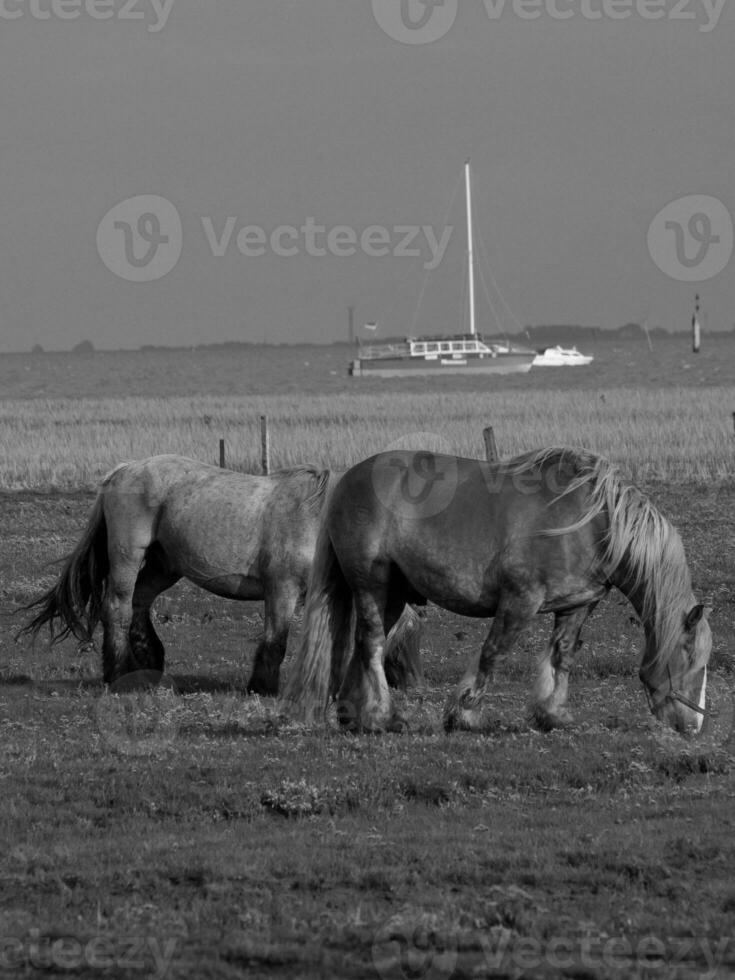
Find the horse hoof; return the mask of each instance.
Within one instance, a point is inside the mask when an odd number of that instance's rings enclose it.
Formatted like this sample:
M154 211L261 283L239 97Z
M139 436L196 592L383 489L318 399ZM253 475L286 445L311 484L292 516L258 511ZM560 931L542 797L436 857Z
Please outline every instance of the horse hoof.
M353 712L338 712L338 719L341 731L349 734L374 735L379 735L389 732L403 731L407 727L406 721L398 716L392 716L386 719L363 717L355 717Z
M561 708L555 711L549 711L539 706L531 707L530 715L530 719L533 725L541 731L547 732L557 729L568 727L574 723L574 719L571 713L565 708Z
M252 678L248 683L247 690L247 694L254 694L263 697L276 697L278 694L278 683L257 678Z
M444 728L446 733L450 733L456 731L476 731L480 726L480 718L478 712L466 709L454 709L445 713L444 720Z

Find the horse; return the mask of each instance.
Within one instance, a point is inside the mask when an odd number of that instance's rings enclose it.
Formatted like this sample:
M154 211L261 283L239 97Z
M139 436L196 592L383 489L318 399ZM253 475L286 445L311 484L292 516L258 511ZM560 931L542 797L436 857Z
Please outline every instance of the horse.
M712 646L707 607L695 601L681 536L646 496L603 457L587 451L553 446L495 464L428 452L392 451L371 457L348 470L330 497L320 531L305 610L302 649L281 705L284 712L313 722L323 716L332 697L337 699L337 717L344 728L376 732L401 726L393 714L381 658L385 633L396 620L405 601L420 605L428 600L448 610L471 617L495 617L477 660L467 671L445 706L445 730L480 730L491 670L510 653L517 638L537 613L552 613L555 621L549 642L540 657L530 705L532 721L543 731L572 722L567 706L568 678L586 618L613 586L629 599L644 628L645 642L638 672L654 715L677 731L700 730L705 709L707 666ZM353 605L356 619L354 653L348 641Z
M52 644L70 634L89 642L99 621L103 626L102 661L104 683L111 684L135 672L153 672L154 679L163 672L165 650L151 622L151 607L156 597L183 578L218 596L240 600L264 600L264 635L257 648L247 691L263 695L277 695L280 667L286 651L289 628L304 598L323 505L340 475L306 465L261 476L231 471L177 455L161 455L119 464L103 478L84 533L64 562L57 582L44 594L24 608L40 610L18 633L35 635L48 624ZM395 686L406 687L421 681L418 616L407 608L392 636L385 668Z

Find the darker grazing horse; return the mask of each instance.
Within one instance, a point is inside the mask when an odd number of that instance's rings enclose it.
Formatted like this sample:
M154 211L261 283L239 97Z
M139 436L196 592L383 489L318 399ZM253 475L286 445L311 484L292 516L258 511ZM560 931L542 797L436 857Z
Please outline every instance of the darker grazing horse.
M324 501L340 476L306 466L262 476L234 472L176 455L162 455L118 465L103 480L84 534L64 564L57 583L27 608L39 607L38 613L20 632L35 635L48 624L53 642L69 634L88 642L100 620L103 626L102 663L106 684L137 671L163 672L164 647L151 622L151 606L157 596L183 578L219 596L241 600L265 600L264 635L257 649L247 690L264 695L276 694L290 626L305 593ZM404 686L421 679L418 617L408 608L397 626L385 667L395 685Z
M397 620L404 603L429 601L467 617L495 617L476 664L468 669L444 711L446 730L480 728L482 706L492 668L510 652L519 634L537 613L553 613L554 624L548 646L540 658L532 703L532 718L544 730L570 721L566 706L568 677L585 619L613 585L629 599L642 621L646 638L639 673L654 715L678 730L700 729L704 712L706 668L712 644L706 609L695 601L680 535L652 504L605 459L584 451L552 447L497 464L426 452L388 451L357 464L345 474L327 504L306 602L302 651L284 699L286 710L308 719L325 711L331 695L337 698L337 714L344 727L375 731L395 726L382 662L385 632ZM348 641L353 602L356 615L354 654Z

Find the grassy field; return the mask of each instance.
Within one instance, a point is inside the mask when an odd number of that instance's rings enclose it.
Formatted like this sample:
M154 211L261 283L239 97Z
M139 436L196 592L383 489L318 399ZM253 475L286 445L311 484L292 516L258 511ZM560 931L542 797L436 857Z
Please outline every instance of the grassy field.
M97 651L68 641L53 649L13 642L14 609L55 575L45 563L74 543L91 499L83 494L5 494L0 514L3 547L0 597L0 704L2 734L0 833L0 975L205 978L252 977L426 978L515 977L726 977L735 973L735 833L735 766L732 633L735 626L735 573L721 544L735 529L735 492L722 487L657 488L654 498L683 531L698 591L711 594L715 645L709 688L710 717L703 737L690 742L662 730L648 713L636 673L640 633L623 598L610 597L594 615L571 687L574 728L542 736L525 719L534 656L551 624L540 619L498 680L483 735L444 735L440 723L443 701L482 639L484 624L429 608L423 645L427 688L398 698L411 730L405 735L349 736L279 723L274 702L245 696L244 686L263 619L258 604L235 604L183 586L159 600L155 624L168 649L166 684L154 693L118 696L101 689Z
M678 388L641 391L615 387L604 391L528 391L521 396L516 392L457 392L417 393L410 397L394 392L383 394L284 395L220 398L213 396L160 399L11 400L0 402L0 486L6 489L91 487L119 461L170 451L216 462L220 437L225 439L228 465L249 471L260 471L260 414L268 414L274 469L308 461L340 470L395 443L410 448L433 448L470 456L483 455L482 429L492 423L501 454L510 455L541 446L562 444L589 448L618 461L635 481L672 480L677 482L721 480L733 473L732 418L722 407L733 402L731 389L717 388Z
M475 383L352 386L343 376L345 350L289 352L289 370L260 350L246 363L214 353L96 355L86 361L60 355L5 359L0 366L0 825L0 977L223 978L369 978L377 980L443 980L495 977L690 979L735 976L735 648L735 491L732 480L733 353L724 342L697 361L672 345L659 359L610 348L589 372ZM550 442L586 445L623 464L682 533L697 594L711 601L714 642L705 732L689 741L663 730L649 715L636 673L642 633L625 599L613 594L595 611L569 689L576 725L544 736L530 726L525 715L535 656L552 624L539 618L496 683L483 734L442 733L442 704L481 642L488 624L428 608L422 645L427 686L397 698L410 730L402 735L352 736L281 722L274 701L245 696L245 684L263 621L260 604L228 602L180 585L156 603L155 624L168 650L164 683L153 693L118 695L102 689L98 651L90 645L14 642L21 607L56 579L54 561L76 544L91 505L93 482L120 459L173 450L216 461L218 438L226 437L229 462L248 470L259 467L258 415L271 418L274 466L309 460L338 468L398 440L429 440L468 455L483 455L481 429L492 423L502 455Z

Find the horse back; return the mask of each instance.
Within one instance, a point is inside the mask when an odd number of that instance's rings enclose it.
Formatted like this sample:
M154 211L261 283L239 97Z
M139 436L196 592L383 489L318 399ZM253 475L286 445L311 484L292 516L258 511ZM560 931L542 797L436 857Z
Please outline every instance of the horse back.
M293 541L295 504L288 506L289 494L279 493L285 481L283 477L239 473L180 456L160 455L128 463L114 470L103 487L106 516L122 551L145 549L155 541L167 569L219 594L243 598L262 598L262 579L273 558L279 523L283 519L282 532Z
M329 506L327 520L334 545L344 569L357 580L364 579L370 569L380 565L397 567L418 593L433 601L454 595L453 608L470 614L491 615L500 592L506 587L539 588L554 598L564 592L585 590L588 572L578 575L575 568L589 568L604 533L604 520L587 522L570 534L552 532L577 523L586 511L588 487L573 484L574 475L542 465L521 472L506 465L429 453L399 451L380 454L354 466L340 481Z

